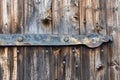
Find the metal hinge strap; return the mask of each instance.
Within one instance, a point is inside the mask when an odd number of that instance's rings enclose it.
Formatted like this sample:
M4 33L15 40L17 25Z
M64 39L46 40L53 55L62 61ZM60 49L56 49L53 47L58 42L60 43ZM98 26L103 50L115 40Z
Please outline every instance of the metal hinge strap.
M92 34L84 35L59 35L43 34L0 34L0 46L62 46L77 45L85 45L91 48L97 47L101 45L102 43L107 42L108 42L112 41L112 36L103 36L96 33L90 33Z

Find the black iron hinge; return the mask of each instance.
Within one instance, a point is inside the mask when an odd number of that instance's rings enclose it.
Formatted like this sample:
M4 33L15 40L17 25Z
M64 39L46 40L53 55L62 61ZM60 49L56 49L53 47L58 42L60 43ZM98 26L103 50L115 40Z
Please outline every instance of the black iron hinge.
M68 46L73 45L71 46L76 45L85 45L91 48L94 48L99 46L103 43L105 42L109 42L112 41L112 36L103 36L96 33L90 33L92 34L84 35L59 35L43 34L0 34L0 46Z

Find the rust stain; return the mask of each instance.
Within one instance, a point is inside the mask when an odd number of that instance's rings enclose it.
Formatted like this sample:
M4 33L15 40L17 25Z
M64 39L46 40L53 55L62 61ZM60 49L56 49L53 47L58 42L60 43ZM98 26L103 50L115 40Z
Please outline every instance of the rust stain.
M73 42L78 43L76 44L80 44L82 43L78 40L74 38L69 39Z

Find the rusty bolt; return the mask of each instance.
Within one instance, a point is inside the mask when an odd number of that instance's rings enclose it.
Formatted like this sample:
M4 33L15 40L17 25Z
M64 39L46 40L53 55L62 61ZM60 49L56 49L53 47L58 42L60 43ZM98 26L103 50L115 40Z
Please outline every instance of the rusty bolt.
M75 49L73 49L72 52L75 53Z
M94 38L93 37L92 42L93 44L97 43L96 39Z
M18 43L19 42L23 42L24 38L21 36L17 38Z
M48 53L48 50L45 50L46 53Z
M75 53L75 48L74 49L73 47L72 52Z
M97 24L96 22L96 28L100 27L99 26L98 22Z
M64 59L62 63L65 64L66 62Z
M78 68L78 64L76 64L75 67Z
M18 53L21 51L17 50L17 54Z
M104 52L103 48L101 51L102 52Z
M69 40L69 37L65 37L64 40L66 42L70 41Z

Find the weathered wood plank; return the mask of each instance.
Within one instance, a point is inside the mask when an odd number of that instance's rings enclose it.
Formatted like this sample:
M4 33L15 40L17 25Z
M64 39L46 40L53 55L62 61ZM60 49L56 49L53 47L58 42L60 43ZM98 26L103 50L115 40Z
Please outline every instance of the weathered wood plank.
M95 49L88 49L88 48L84 46L76 48L77 47L66 47L58 48L57 50L54 48L47 48L48 51L46 53L46 48L36 47L23 47L25 48L19 47L20 48L12 47L11 48L5 47L6 48L0 47L0 80L72 80L119 80L120 78L120 65L119 67L120 61L120 53L119 55L120 42L119 33L120 35L119 26L119 12L120 14L119 6L120 0L1 0L0 3L0 33L8 34L12 33L16 33L45 34L72 34L76 35L81 34L87 34L93 31L97 32L103 35L110 35L112 31L112 33L114 42L112 44L105 44ZM98 27L101 31L100 31L96 28Z
M95 73L96 75L95 70L95 51L94 53L95 49L90 49L88 53L89 55L89 60L90 64L89 69L90 73L89 71L90 75L90 79L88 80L98 80L94 78L96 78Z
M87 34L92 33L94 28L95 28L94 16L93 12L94 14L94 5L96 2L97 1L89 0L83 0L80 7L80 12L81 10L80 15L81 15L80 18L80 33L83 34ZM94 69L94 59L95 61L94 57L94 53L90 48L89 50L86 46L82 46L80 50L81 56L81 67L82 65L81 70L81 80L93 80L95 78ZM86 75L88 76L85 76Z
M52 10L51 5L51 0L25 0L24 3L24 11L25 19L24 17L25 21L24 26L25 28L24 33L37 34L48 34L52 33L52 28L51 28L52 23L51 10ZM51 70L50 61L51 59L49 54L51 50L50 48L47 49L47 53L45 48L40 48L39 46L39 50L37 47L37 50L34 48L33 47L34 51L29 48L27 48L26 52L23 52L26 54L25 56L24 54L25 63L28 63L28 59L27 61L25 58L29 58L28 57L27 54L28 54L31 55L30 59L33 59L33 61L31 61L31 65L33 62L34 66L33 67L29 67L29 71L27 68L29 66L25 66L24 73L24 79L32 79L30 80L34 79L36 80L40 78L42 80L49 80L49 77L52 80L51 78L53 77L50 77L52 72L49 70ZM37 54L38 56L43 57L40 61L41 62L38 66L37 60L39 60L36 55L36 51L38 51ZM33 58L31 52L33 52ZM30 74L26 73L28 72L31 72ZM34 72L35 72L35 76L34 73L31 73ZM37 68L40 67L42 68ZM27 64L23 64L25 65ZM42 50L43 49L45 50ZM39 52L41 53L38 53ZM31 71L32 70L34 71Z
M3 23L2 30L3 33L9 33L10 21L9 16L10 18L8 11L9 10L11 9L7 9L9 8L6 6L10 6L10 1L8 5L8 1L6 0L4 0L0 1L2 2L2 12L3 10L2 15L2 19Z
M82 76L82 80L86 80L90 79L90 65L89 58L90 60L89 54L89 50L86 46L82 46L81 50L81 54L82 66L81 72ZM86 75L88 76L85 76Z
M3 65L2 63L3 67L3 72L4 70L3 76L3 80L9 80L10 76L10 72L9 68L8 64L9 66L8 57L8 48L5 48L3 54Z
M102 29L103 27L102 33L101 31L102 35L106 35L107 33L106 28L107 30L107 14L106 16L107 12L106 14L107 10L106 12L107 7L106 4L107 6L106 0L101 0L99 1L100 7L100 11L101 9L100 14L100 25Z
M45 33L43 34L47 33L51 33L51 20L52 22L51 17L51 0L32 0L28 1L30 0L25 0L25 4L24 2L25 8L25 12L24 10L25 14L24 12L25 18L25 24L24 22L25 28L25 33L33 33L35 34L40 33L42 34Z
M37 70L36 68L37 72L36 74L37 76L37 80L40 80L38 79L43 80L44 80L46 75L45 74L45 61L44 52L44 48L42 48L38 47L37 50L37 65L36 63L37 67Z
M80 8L79 12L80 18L80 34L85 34L86 32L85 28L86 30L86 9L85 11L86 4L86 0L80 0L79 8L80 6L79 10Z
M2 33L3 22L2 15L2 0L0 2L0 33Z
M71 55L71 62L72 68L71 66L72 70L71 75L71 79L76 80L81 80L81 59L80 61L81 57L80 59L81 54L79 48L80 47L72 47L70 51Z
M51 48L49 47L50 48L46 48L48 47L44 48L44 62L45 60L44 65L44 69L45 73L44 76L45 74L44 79L47 80L51 79L52 80L52 75L51 77L52 72L51 74L51 68L53 67L50 66L51 62L51 58L52 60L50 53L51 55Z
M35 79L36 80L37 77L34 77L37 75L36 70L37 72L36 68L37 70L36 63L37 62L36 59L37 59L36 56L36 52L35 48L31 47L32 48L25 48L24 57L24 80L29 79L30 80L34 80ZM31 49L32 49L32 50L31 51Z
M78 12L79 14L78 9L79 4L78 6L78 0L71 0L73 1L69 0L60 0L62 1L57 0L53 0L52 4L53 3L52 7L53 5L52 9L53 19L53 33L55 34L59 34L57 33L62 34L69 34L67 33L74 34L78 34L79 32L79 15Z
M63 0L61 1L57 0L53 0L52 8L53 20L53 34L79 34L79 10L78 12L79 5L78 0ZM59 49L58 47L58 50L56 50L52 49L55 51L53 51L55 54L55 79L62 80L68 80L73 79L73 80L75 79L75 75L74 77L72 77L73 75L71 74L76 74L72 72L74 72L74 69L71 69L75 67L75 65L72 65L73 59L72 60L73 53L71 51L73 50L69 47L64 47Z
M52 57L52 65L51 63L52 67L51 65L52 75L52 79L59 80L60 80L61 69L60 56L61 55L60 52L60 48L55 47L57 48L52 48L52 55L51 53Z
M93 4L92 5L93 1L91 0L86 0L85 12L86 16L85 21L86 19L86 34L88 34L92 32L94 28L93 23L93 17L92 13L93 9L92 10L93 6L92 8Z
M107 35L111 35L112 34L113 20L113 4L112 6L113 2L110 0L106 0L106 5L107 3L106 8L106 16L107 20L106 18L107 23L106 21L107 25L106 29ZM110 77L114 75L111 75L111 58L113 53L112 48L112 44L110 43L108 43L107 48L107 52L108 64L108 68L107 66L108 70L108 80L114 80Z
M110 53L107 52L108 48L106 47L108 47L106 43L105 45L104 45L100 47L95 50L95 74L96 72L95 76L97 76L96 79L99 80L109 80L108 77L108 64L107 66L108 60L108 54ZM98 0L97 3L98 3L95 12L96 10L95 17L96 27L95 25L96 28L98 33L103 35L107 35L107 22L106 24L107 20L107 15L106 11L107 7L106 1L102 0Z
M114 42L111 47L113 47L110 49L112 49L111 53L112 51L111 60L111 69L110 67L111 71L111 75L110 73L111 78L110 76L111 80L113 80L111 79L118 80L120 79L120 64L119 66L120 62L120 50L119 52L120 45L119 47L120 40L119 36L120 34L119 27L119 23L120 19L119 18L120 14L119 16L120 11L119 7L120 8L119 2L120 4L120 0L114 0L114 3L112 0L112 10L113 14L112 21L113 22L112 33Z
M8 48L8 55L10 55L9 58L10 56L10 64L9 62L10 68L9 66L10 72L10 79L13 80L17 80L17 73L18 75L17 68L18 70L17 63L17 57L18 59L17 52L17 47L13 47L15 48ZM12 53L13 54L11 54L11 53Z
M18 29L17 31L18 27L17 29L18 25L18 9L17 5L18 7L18 3L17 1L19 0L13 0L15 1L11 0L11 1L6 0L2 0L1 3L1 11L0 11L2 16L1 19L2 20L1 33L7 34L12 33L17 33ZM7 48L7 47L1 50L6 51L2 54L4 54L6 58L5 63L4 61L2 62L6 64L2 64L4 65L3 68L4 66L3 70L4 72L3 74L3 78L0 80L10 80L8 79L13 80L17 80L17 49L16 47L12 48ZM11 54L12 53L14 54Z
M18 48L17 49L17 80L24 80L24 47L20 47ZM11 54L11 53L10 52L10 54Z

